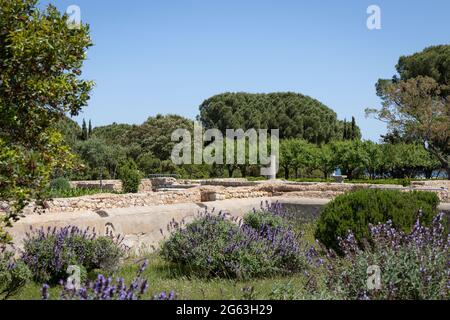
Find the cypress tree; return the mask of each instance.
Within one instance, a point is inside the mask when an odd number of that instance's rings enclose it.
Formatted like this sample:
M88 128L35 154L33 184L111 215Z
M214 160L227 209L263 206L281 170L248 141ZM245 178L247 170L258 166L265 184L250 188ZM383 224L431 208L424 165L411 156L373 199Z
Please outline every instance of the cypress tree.
M356 121L355 117L352 117L351 132L350 139L352 140L356 139Z
M348 136L347 123L346 118L344 121L344 125L343 138L344 140L348 140Z
M90 138L92 133L92 125L91 120L89 120L88 129L88 138Z
M86 123L85 119L83 119L82 128L81 136L81 140L86 141L88 138L88 132Z

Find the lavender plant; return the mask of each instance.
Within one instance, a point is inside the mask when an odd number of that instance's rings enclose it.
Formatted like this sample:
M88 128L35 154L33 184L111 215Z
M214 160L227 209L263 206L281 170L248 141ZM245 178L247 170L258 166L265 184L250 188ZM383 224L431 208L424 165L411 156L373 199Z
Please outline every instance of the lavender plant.
M66 283L62 283L63 288L62 289L59 298L63 300L139 300L143 299L147 292L149 287L148 280L144 279L143 274L148 265L148 261L145 261L140 267L134 279L128 287L123 278L119 278L115 281L100 274L97 277L96 281L90 283L86 286L76 289ZM175 300L176 296L173 291L169 293L163 292L154 296L150 299L155 300ZM42 288L42 299L47 300L51 298L49 292L49 287L46 283Z
M32 277L31 272L25 264L21 261L15 260L12 253L4 252L0 251L0 298L5 300L19 291Z
M67 268L71 265L77 265L82 271L82 277L85 278L87 273L96 269L100 269L112 271L117 267L121 259L125 255L127 248L122 244L123 238L119 236L115 237L107 231L106 236L98 236L95 229L91 230L89 228L82 230L76 227L71 226L60 229L52 228L45 230L43 228L35 230L31 228L24 241L24 247L22 255L22 259L31 270L35 281L43 283L57 283L62 279L67 278Z
M301 271L308 267L307 255L310 247L301 241L301 235L286 224L272 224L277 219L259 219L257 224L246 225L245 221L230 220L228 216L222 212L217 215L212 212L205 211L193 222L185 226L174 223L170 226L176 230L169 239L162 244L161 253L164 259L183 267L186 272L195 276L211 278L211 277L250 278L293 273ZM282 216L281 207L277 205L264 208L264 214L272 214L275 218Z
M351 232L346 239L340 239L340 246L345 255L344 258L337 258L328 260L334 265L329 265L329 285L332 290L343 293L348 299L422 299L426 300L445 299L450 299L450 268L449 251L450 237L445 230L444 220L444 214L442 213L435 217L431 227L423 226L419 218L410 233L401 232L393 228L391 221L375 226L370 226L370 234L373 240L370 244L366 242L365 251L360 248L357 241ZM378 266L381 270L381 287L370 289L367 284L368 277L367 272L369 266Z

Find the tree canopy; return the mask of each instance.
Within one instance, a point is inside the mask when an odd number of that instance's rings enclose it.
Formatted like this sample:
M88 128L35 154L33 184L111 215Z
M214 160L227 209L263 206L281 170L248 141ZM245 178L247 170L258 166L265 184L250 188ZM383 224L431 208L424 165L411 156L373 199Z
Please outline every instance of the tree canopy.
M427 48L423 51L409 56L401 57L397 66L398 74L391 80L380 79L377 84L377 93L383 101L381 110L371 109L366 110L368 114L375 114L377 118L388 123L391 133L391 137L400 136L404 140L420 141L430 153L438 159L446 170L450 180L450 53L450 45Z
M280 129L280 139L294 138L301 139L317 144L327 143L333 140L342 140L344 136L344 122L338 120L335 112L320 102L310 97L295 93L286 93L255 94L245 93L225 93L209 98L201 104L199 119L207 129L214 128L221 130L225 135L226 129ZM355 123L354 138L360 138L361 134Z
M77 28L69 28L67 24L68 18L51 5L41 10L37 5L37 0L0 0L0 150L0 199L13 202L0 219L8 224L17 219L18 214L30 199L42 199L44 190L48 184L51 175L58 168L63 169L70 165L72 157L68 148L62 142L62 135L55 130L56 122L66 114L76 115L87 103L93 82L80 79L82 64L86 57L86 51L91 45L88 25L81 25ZM0 242L5 240L0 226Z

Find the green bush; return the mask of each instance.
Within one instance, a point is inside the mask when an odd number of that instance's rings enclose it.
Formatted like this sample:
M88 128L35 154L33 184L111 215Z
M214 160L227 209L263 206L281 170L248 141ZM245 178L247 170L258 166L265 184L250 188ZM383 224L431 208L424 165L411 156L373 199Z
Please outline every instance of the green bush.
M67 271L68 267L73 265L80 267L82 279L85 279L87 274L96 269L102 269L106 271L114 271L118 266L125 253L125 248L121 243L118 238L113 238L109 236L97 236L95 232L91 232L88 230L81 230L75 227L67 227L59 230L53 229L44 231L43 229L35 230L28 234L24 241L24 246L22 259L32 271L34 280L38 282L47 283L56 283L61 280L65 280L68 276Z
M318 221L315 234L316 238L321 241L324 245L339 252L339 243L338 238L345 238L350 230L354 235L359 243L364 239L369 239L369 224L376 224L391 220L395 228L406 232L410 231L418 217L419 210L423 211L422 220L424 224L429 224L438 212L439 198L435 193L425 192L401 192L397 190L377 190L365 189L339 196L327 205L321 214Z
M52 190L63 191L67 191L71 189L71 186L69 182L66 178L62 177L59 177L52 180L50 186Z
M12 258L12 254L4 253L0 253L0 298L6 299L12 295L16 294L32 277L32 273L25 263L21 261L16 261Z
M254 229L259 230L264 226L269 226L273 228L277 228L280 227L285 226L285 222L281 216L274 215L273 213L265 211L255 211L250 213L249 213L244 216L244 223Z
M122 191L125 193L138 193L141 181L142 176L136 165L133 161L128 161L120 167L119 171L119 175L122 182Z

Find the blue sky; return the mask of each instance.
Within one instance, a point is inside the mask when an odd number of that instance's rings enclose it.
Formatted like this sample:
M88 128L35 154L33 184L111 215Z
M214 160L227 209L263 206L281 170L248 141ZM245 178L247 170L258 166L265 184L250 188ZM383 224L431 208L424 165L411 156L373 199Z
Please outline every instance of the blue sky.
M90 24L95 46L89 50L83 76L96 82L89 105L79 119L92 119L94 126L112 123L141 123L151 116L160 113L175 113L194 119L198 112L198 106L209 96L229 91L264 92L289 91L299 92L316 98L335 110L341 119L355 117L362 129L364 138L378 141L386 126L376 120L364 118L365 107L378 107L380 102L375 93L375 84L378 78L393 77L399 56L413 53L432 45L450 43L450 0L419 1L395 0L296 1L236 0L177 0L126 0L57 0L52 2L64 12L69 5L75 4L80 7L83 21ZM367 8L371 4L379 5L382 15L382 30L371 30L366 28Z

